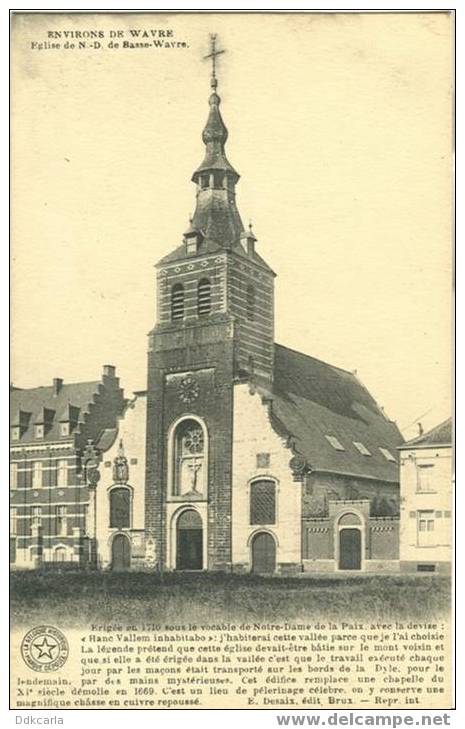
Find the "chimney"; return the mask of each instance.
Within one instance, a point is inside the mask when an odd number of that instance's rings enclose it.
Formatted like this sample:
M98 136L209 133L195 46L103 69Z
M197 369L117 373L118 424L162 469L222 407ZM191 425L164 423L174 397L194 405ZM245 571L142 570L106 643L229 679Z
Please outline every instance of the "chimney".
M115 377L115 373L116 369L115 366L111 365L104 365L103 368L103 376L111 377Z
M419 436L422 436L424 432L423 426L422 426L421 422L418 422L418 426Z
M63 379L59 378L54 378L53 381L53 390L54 396L58 395L63 385Z

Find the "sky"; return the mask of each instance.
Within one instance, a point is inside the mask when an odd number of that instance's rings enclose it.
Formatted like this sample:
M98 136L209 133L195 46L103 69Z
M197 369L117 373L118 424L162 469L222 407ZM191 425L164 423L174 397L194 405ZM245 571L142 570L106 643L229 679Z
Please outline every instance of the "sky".
M450 16L442 13L224 14L16 15L13 24L12 179L12 380L19 387L48 385L55 376L71 382L99 379L103 364L115 364L126 393L145 388L147 335L155 322L155 263L180 244L196 199L191 174L203 158L202 130L207 117L209 89L208 34L216 31L223 53L217 62L221 110L229 132L226 155L241 175L236 198L245 225L252 219L258 251L276 272L275 341L356 373L407 438L416 435L418 419L428 429L450 415L452 255L451 250L451 165L452 129ZM169 41L184 44L180 47L122 48L133 29L173 31ZM87 30L103 30L99 48L64 48L80 41L69 36ZM111 32L124 31L119 47L108 47ZM38 48L39 44L59 42L61 48ZM67 30L68 39L50 36Z

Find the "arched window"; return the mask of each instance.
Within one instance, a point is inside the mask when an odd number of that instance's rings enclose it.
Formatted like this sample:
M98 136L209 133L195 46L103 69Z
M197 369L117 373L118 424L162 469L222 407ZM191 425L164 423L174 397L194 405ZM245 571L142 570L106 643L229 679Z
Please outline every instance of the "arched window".
M61 562L61 563L66 561L66 551L65 547L59 547L55 548L53 555L54 562Z
M198 299L197 303L198 307L198 316L206 316L210 314L211 310L211 284L209 280L204 278L199 281L198 286Z
M178 320L183 319L184 315L184 288L182 284L178 283L172 287L171 296L171 316L172 320Z
M119 487L111 489L110 493L110 528L130 528L131 497L130 490L126 487Z
M255 290L252 285L248 285L246 293L246 311L247 319L253 320L255 316Z
M182 420L174 432L174 462L173 466L174 476L173 490L175 495L185 495L191 497L202 496L205 484L204 479L206 466L205 459L206 444L203 429L197 421L190 419Z
M276 520L276 485L274 481L267 479L254 481L251 485L250 492L250 523L253 525L268 525L275 524Z

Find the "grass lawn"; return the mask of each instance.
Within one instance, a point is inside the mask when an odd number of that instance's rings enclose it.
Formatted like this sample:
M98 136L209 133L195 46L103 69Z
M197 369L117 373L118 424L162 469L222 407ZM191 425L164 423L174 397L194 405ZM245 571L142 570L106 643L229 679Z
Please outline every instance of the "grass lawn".
M86 626L93 622L163 622L170 623L230 621L283 621L301 618L315 621L325 619L340 621L350 618L376 620L409 619L419 621L438 618L447 614L450 608L450 579L436 575L420 576L382 576L287 578L198 573L169 573L163 576L145 573L87 573L81 572L45 573L25 571L11 573L11 615L13 626L49 623L71 626Z

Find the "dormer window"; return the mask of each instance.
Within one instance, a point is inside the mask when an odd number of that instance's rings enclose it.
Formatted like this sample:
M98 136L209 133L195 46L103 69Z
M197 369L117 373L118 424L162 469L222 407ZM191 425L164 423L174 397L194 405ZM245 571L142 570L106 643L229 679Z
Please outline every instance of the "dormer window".
M386 448L380 447L379 449L382 454L386 460L391 462L396 463L396 459L395 458L390 451Z
M345 451L345 448L335 436L327 435L325 435L325 437L332 447L336 450L341 451Z
M180 320L184 318L184 288L182 284L178 283L173 286L171 296L171 317L173 321Z
M361 454L367 456L371 456L370 452L362 442L354 441L353 444Z
M34 434L36 439L40 439L44 437L44 425L42 424L36 424L34 430Z

